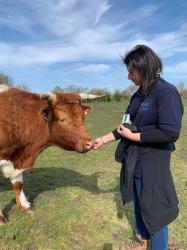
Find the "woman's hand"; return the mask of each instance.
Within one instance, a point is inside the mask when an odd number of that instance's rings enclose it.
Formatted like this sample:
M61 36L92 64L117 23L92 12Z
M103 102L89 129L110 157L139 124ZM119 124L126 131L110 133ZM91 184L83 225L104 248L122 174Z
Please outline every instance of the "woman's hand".
M140 133L134 133L129 129L125 127L121 124L118 128L117 130L118 132L121 136L126 138L132 141L136 141L140 142Z
M132 133L130 129L127 128L121 124L120 124L117 130L119 134L123 137L128 138L126 139L130 139L133 133Z
M103 136L96 139L92 142L92 149L97 149L101 147L103 145L116 140L112 132L108 132L110 133L103 135Z
M96 149L95 150L102 146L104 143L101 137L99 138L98 138L94 140L92 145L92 149Z

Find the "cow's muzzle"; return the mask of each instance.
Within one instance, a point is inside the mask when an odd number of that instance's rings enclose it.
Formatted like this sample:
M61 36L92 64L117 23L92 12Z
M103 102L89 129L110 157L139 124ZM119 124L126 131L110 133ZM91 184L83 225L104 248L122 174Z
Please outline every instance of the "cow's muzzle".
M92 148L92 144L93 144L91 139L85 142L85 148L89 150Z
M85 153L89 151L92 147L92 140L90 139L85 141L84 141L81 146L80 144L78 145L77 146L75 150L80 153Z

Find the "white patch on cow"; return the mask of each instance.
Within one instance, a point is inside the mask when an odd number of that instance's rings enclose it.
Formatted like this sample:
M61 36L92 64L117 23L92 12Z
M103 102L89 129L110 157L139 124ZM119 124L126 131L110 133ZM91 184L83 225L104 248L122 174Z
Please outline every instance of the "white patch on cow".
M23 177L22 172L26 169L20 169L22 170L16 169L15 170L13 163L10 161L4 160L0 160L0 169L5 177L8 178L10 178L12 184L19 182L23 183ZM28 201L24 194L23 190L21 190L20 195L20 201L21 205L27 209L31 207L31 205ZM0 215L3 216L1 210L0 211Z
M18 176L19 175L24 171L24 169L18 170L20 169L15 169L13 163L10 161L4 160L0 160L0 169L3 174L6 177L4 178L8 178L13 179L13 178Z
M14 176L10 177L11 183L13 184L17 182L19 182L23 183L23 177L22 173L20 173L16 176Z
M0 211L0 216L4 217L3 216L3 214L1 210Z
M23 191L24 190L21 190L20 197L20 199L21 205L27 209L31 207L30 201L29 203L28 201Z
M0 92L2 92L8 90L10 87L4 84L0 84Z

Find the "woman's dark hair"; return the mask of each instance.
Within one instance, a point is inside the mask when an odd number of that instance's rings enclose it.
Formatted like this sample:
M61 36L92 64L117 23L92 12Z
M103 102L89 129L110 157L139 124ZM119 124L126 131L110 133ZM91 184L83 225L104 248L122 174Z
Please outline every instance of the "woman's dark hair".
M129 71L137 70L138 74L139 74L142 81L142 91L145 95L149 92L150 86L154 83L155 79L159 74L160 73L162 73L162 63L160 58L159 57L152 49L145 45L137 45L122 58L124 63L125 63Z

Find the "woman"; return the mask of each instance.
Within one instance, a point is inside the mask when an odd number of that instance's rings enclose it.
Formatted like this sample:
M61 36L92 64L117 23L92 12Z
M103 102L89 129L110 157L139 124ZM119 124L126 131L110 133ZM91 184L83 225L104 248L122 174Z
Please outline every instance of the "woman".
M175 87L161 78L160 74L162 71L162 62L152 49L144 45L138 45L125 55L123 59L128 71L128 77L133 83L139 87L135 94L131 98L130 103L125 113L130 115L131 123L136 130L132 131L121 124L118 128L109 133L104 135L93 142L93 148L96 149L109 142L120 139L122 140L117 150L118 160L121 159L122 165L120 176L120 184L123 203L133 200L137 232L135 240L130 248L131 249L147 249L149 242L151 250L164 250L168 249L168 229L167 225L177 217L178 213L178 201L173 181L170 170L170 160L171 154L174 149L174 143L179 137L181 127L183 108L180 95ZM120 249L129 249L129 247L123 247Z

